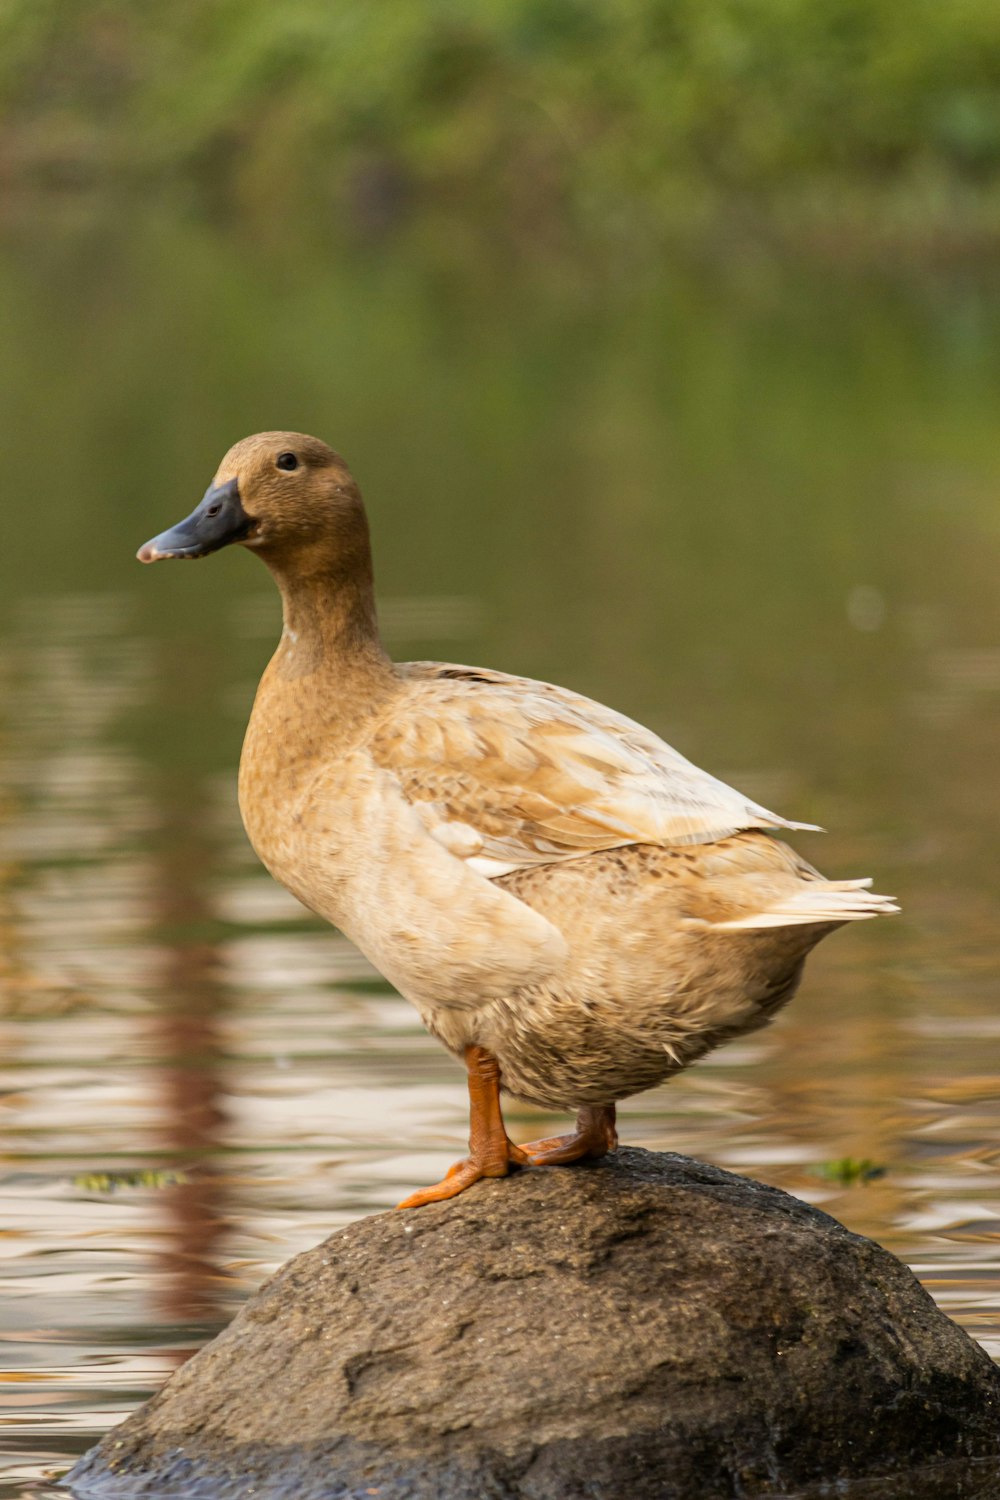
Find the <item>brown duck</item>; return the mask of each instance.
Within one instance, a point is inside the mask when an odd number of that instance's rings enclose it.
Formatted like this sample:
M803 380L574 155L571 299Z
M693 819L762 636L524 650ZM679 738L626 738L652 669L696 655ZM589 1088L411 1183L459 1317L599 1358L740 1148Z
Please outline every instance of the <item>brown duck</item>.
M345 933L417 1009L426 1025L467 1067L471 1118L469 1153L438 1184L412 1194L401 1208L451 1197L481 1178L503 1176L514 1166L566 1163L615 1148L615 1101L660 1083L720 1043L766 1024L796 990L806 955L821 938L842 924L898 909L861 880L827 881L772 832L813 826L787 822L694 766L647 729L598 703L560 687L484 669L427 662L394 664L378 637L367 521L357 485L343 460L321 440L293 432L267 432L244 439L229 450L202 502L187 519L140 548L141 561L200 557L235 542L259 554L276 579L283 600L283 633L257 691L241 758L238 797L248 836L265 867L303 903ZM578 1112L574 1132L517 1146L507 1136L500 1108L500 1089L539 1106Z

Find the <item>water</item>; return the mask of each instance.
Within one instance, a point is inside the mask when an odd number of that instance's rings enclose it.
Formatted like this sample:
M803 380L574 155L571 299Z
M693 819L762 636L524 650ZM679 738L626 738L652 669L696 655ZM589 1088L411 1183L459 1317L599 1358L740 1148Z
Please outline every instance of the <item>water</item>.
M568 683L646 721L699 763L787 814L831 829L795 842L831 875L873 874L905 914L838 933L812 957L803 991L773 1029L723 1051L621 1111L626 1141L687 1152L791 1189L902 1255L949 1314L1000 1356L1000 1123L995 915L1000 901L1000 506L1000 282L837 281L771 265L616 267L569 258L524 262L414 236L386 247L282 235L281 244L139 211L123 222L83 210L7 224L0 249L0 320L9 357L0 369L5 498L0 568L0 799L5 823L0 882L0 1246L6 1279L0 1350L0 1497L56 1473L159 1385L286 1257L437 1176L463 1149L466 1098L460 1071L351 946L303 913L258 867L238 825L234 772L251 693L277 630L277 601L258 562L234 551L193 567L138 568L135 545L191 509L231 440L263 426L314 429L346 452L369 498L387 637L398 654L480 662ZM885 1169L868 1183L842 1187L823 1165L848 1157ZM526 1140L552 1119L513 1109L512 1134Z

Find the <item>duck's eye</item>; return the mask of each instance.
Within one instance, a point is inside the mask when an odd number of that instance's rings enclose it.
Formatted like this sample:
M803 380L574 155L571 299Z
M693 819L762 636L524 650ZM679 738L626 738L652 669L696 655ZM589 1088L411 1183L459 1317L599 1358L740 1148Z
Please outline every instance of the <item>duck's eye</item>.
M296 455L291 451L280 453L276 460L276 465L279 469L287 471L295 470L298 466L298 460Z

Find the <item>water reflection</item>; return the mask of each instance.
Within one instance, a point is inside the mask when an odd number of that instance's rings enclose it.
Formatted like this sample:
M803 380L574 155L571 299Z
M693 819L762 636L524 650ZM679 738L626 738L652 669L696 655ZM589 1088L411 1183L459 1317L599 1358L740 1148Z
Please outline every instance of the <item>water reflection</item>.
M1000 1356L1000 1106L995 1082L1000 714L996 411L999 297L974 290L808 287L769 280L712 287L692 273L596 300L582 284L527 281L516 315L482 268L431 276L419 261L268 264L196 229L159 236L141 223L109 248L72 235L0 258L0 310L25 357L18 381L0 369L0 423L27 518L1 552L0 927L0 1254L4 1262L0 1495L60 1464L156 1386L279 1263L340 1225L441 1174L465 1133L464 1085L457 1069L350 945L318 925L260 871L239 828L233 783L241 729L276 620L276 602L252 559L227 555L197 568L139 572L133 546L199 495L223 446L247 429L287 421L326 432L350 454L370 494L389 640L401 654L481 661L563 680L644 718L696 759L769 803L835 830L800 846L833 874L871 874L904 899L905 917L837 935L814 956L805 990L775 1029L722 1051L669 1088L625 1104L625 1139L694 1154L788 1187L903 1255L947 1310ZM823 1162L850 1155L886 1165L883 1178L846 1189L816 1174ZM97 1191L86 1174L182 1170L183 1182ZM145 287L168 256L177 299L167 315ZM62 420L61 444L41 442L39 392ZM539 1117L512 1110L514 1135L539 1135Z
M211 897L200 874L211 867L214 845L205 832L207 811L197 788L163 775L158 786L157 803L167 816L155 844L158 854L154 895L156 924L166 941L157 986L159 1001L151 1028L160 1092L166 1158L184 1168L184 1180L168 1185L160 1195L168 1238L162 1256L163 1285L158 1300L164 1321L214 1326L225 1320L218 1305L219 1251L226 1229L224 1184L213 1163L223 1138L222 1024L226 993L221 983L219 946L206 939L212 924Z

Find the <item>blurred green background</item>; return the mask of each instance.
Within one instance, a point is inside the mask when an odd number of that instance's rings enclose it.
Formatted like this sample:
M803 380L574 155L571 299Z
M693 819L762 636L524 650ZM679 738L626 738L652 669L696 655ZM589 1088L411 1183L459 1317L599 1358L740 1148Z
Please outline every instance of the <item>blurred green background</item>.
M376 230L428 209L493 238L571 240L580 235L647 252L663 240L763 239L816 253L953 254L995 244L1000 221L1000 10L989 0L619 0L482 0L474 6L447 0L284 0L179 0L166 7L125 0L7 0L0 12L0 173L7 184L138 191L170 183L217 211L239 211L287 226L304 216Z

